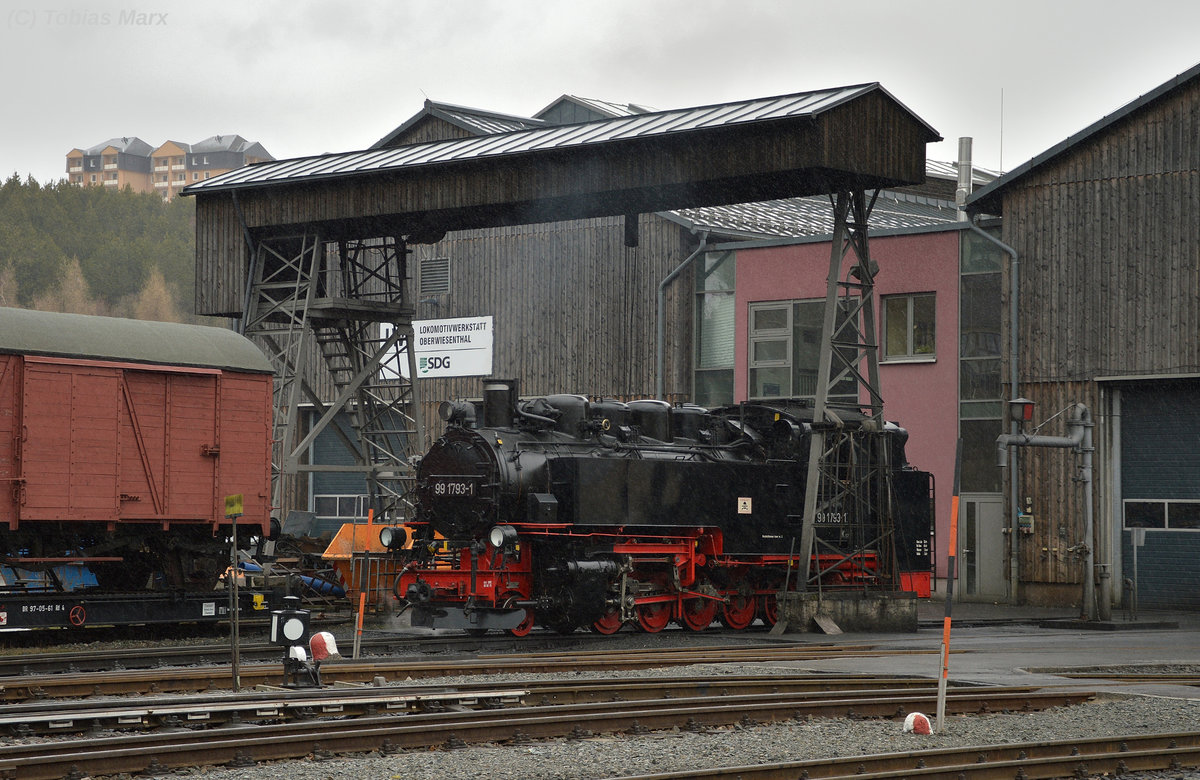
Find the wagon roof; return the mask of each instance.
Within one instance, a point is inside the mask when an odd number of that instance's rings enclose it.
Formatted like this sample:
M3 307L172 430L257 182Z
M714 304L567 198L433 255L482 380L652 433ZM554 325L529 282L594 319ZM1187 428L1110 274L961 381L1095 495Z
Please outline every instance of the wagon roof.
M0 352L91 359L126 361L142 363L217 368L241 371L268 373L273 371L271 364L259 349L242 335L223 328L84 315L56 313L0 307Z

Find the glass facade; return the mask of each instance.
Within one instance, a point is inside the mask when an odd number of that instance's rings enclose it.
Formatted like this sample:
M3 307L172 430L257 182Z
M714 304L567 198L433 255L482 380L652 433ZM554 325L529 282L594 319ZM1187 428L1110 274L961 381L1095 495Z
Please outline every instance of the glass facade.
M1003 432L1005 403L1003 397L1001 345L1001 270L1004 254L996 245L971 231L960 232L960 328L959 347L960 435L963 441L962 456L961 490L965 493L1000 492L1002 474L996 463L996 438Z
M736 310L734 289L736 267L735 252L709 252L699 259L696 275L696 344L693 401L701 406L714 406L732 403L734 398L735 322Z

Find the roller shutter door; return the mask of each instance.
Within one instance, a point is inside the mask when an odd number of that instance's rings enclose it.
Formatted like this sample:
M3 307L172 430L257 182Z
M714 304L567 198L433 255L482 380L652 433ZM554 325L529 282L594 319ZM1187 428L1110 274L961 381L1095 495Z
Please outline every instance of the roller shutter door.
M1145 544L1137 549L1137 572L1138 604L1139 608L1200 609L1200 381L1144 382L1121 388L1121 479L1123 510L1122 548L1125 577L1134 577L1131 528L1145 528Z

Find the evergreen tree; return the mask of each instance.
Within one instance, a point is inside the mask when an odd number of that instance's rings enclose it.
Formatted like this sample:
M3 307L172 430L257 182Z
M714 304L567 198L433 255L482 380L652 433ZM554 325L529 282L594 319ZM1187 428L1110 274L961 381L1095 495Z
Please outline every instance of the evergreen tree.
M194 202L189 198L178 198L168 204L156 195L72 185L63 180L42 187L31 177L23 181L15 174L0 185L0 268L12 276L0 276L0 305L50 308L58 311L103 312L136 317L139 310L167 318L194 320Z

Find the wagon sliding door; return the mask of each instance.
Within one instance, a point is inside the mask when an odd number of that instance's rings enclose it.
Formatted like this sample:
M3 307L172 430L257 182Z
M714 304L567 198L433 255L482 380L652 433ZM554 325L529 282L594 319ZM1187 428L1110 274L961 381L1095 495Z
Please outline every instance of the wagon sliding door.
M28 357L25 362L22 425L26 431L39 431L39 435L26 437L21 446L21 470L24 488L18 512L21 521L116 521L119 511L119 495L117 490L118 412L120 385L118 372L108 368L40 362Z
M176 367L171 372L124 370L120 403L122 516L127 519L151 519L178 522L208 522L214 519L218 497L214 493L220 448L217 424L218 405L216 372L199 371L183 373Z

